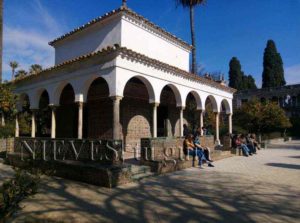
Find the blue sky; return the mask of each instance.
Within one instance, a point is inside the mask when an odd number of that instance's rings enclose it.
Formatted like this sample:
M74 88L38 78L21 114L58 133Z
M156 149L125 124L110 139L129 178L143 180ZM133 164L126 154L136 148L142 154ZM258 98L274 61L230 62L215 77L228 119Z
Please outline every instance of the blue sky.
M197 62L208 72L220 71L228 76L228 62L235 55L241 62L243 71L254 76L258 85L261 85L262 62L264 48L268 39L273 39L276 43L278 51L281 53L284 63L286 78L288 84L300 83L300 0L208 0L206 6L196 8L197 49ZM17 60L21 65L20 69L27 69L31 64L38 63L48 67L54 65L54 50L48 45L49 41L99 16L120 6L122 0L4 0L4 59L3 63L4 79L10 79L11 71L8 61ZM158 25L190 43L189 15L187 9L176 7L173 0L128 0L129 7Z

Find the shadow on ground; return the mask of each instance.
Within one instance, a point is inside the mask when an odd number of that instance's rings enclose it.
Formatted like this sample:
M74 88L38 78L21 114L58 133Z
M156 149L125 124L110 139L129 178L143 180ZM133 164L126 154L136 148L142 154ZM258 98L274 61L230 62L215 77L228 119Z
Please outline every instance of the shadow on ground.
M268 163L264 165L275 167L285 168L292 169L300 169L300 165L293 164L277 163Z
M53 218L65 222L190 222L209 222L213 223L226 222L296 222L300 219L299 206L299 201L295 198L299 197L299 192L288 186L252 182L240 176L233 174L219 174L213 171L204 172L198 171L181 171L175 174L157 177L139 183L113 189L109 189L57 179L54 181L50 178L44 180L43 186L39 194L33 200L38 209L24 210L21 216L16 216L15 222L23 222L27 218L36 219L36 222L41 222L37 219ZM200 180L195 180L195 175L199 175ZM42 194L48 193L46 200ZM67 220L64 216L68 216Z

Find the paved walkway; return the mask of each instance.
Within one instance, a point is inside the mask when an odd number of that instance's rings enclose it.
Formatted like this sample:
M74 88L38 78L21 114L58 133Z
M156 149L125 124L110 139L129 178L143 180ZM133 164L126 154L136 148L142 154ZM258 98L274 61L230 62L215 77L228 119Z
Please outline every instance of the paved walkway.
M261 222L276 222L281 223L300 222L300 141L293 141L284 145L276 144L272 149L262 150L258 154L251 157L234 157L215 162L216 167L203 169L192 168L163 176L148 178L138 183L134 183L113 189L101 188L94 186L61 179L44 177L40 193L22 203L23 210L15 216L14 222L24 222L24 219L50 219L46 222L59 221L68 222L177 222L181 223L186 222Z

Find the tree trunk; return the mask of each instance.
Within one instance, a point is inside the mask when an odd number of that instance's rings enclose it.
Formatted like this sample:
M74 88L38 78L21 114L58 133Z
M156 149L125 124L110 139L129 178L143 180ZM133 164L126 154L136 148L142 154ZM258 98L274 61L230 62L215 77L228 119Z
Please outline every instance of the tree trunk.
M196 44L195 33L195 29L194 12L194 8L191 4L190 9L190 20L191 36L193 49L192 50L192 73L195 74L196 74L197 70L196 55Z

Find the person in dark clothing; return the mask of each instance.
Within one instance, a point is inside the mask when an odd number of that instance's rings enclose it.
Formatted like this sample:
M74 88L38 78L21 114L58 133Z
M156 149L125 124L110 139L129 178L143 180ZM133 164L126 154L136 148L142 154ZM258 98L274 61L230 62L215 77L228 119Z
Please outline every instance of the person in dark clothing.
M185 124L183 124L183 135L186 139L190 133L190 132L187 125Z

